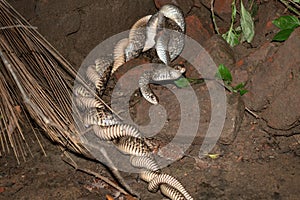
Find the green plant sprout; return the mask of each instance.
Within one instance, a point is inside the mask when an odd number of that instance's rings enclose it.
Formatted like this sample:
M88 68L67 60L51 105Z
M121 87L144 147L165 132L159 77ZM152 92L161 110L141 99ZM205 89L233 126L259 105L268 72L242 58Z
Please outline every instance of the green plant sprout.
M295 29L300 26L300 22L298 18L294 16L282 16L272 21L273 24L281 30L274 36L273 41L277 41L281 42L286 40Z
M241 0L240 17L240 26L234 28L234 24L236 20L237 9L236 6L236 0L233 0L231 6L232 11L231 16L231 22L229 30L225 33L221 35L231 47L233 47L237 45L241 42L246 41L250 44L255 34L254 27L254 23L251 15L246 9L244 6L242 1ZM216 32L219 34L218 28L216 23L215 20L215 16L212 8L211 7L212 17L213 21ZM214 1L212 0L211 5L213 7L213 3Z
M189 86L191 84L197 84L202 83L206 80L214 80L219 82L219 80L221 80L225 83L221 85L231 92L238 93L242 96L243 95L249 91L245 89L245 83L239 83L238 85L234 86L232 86L232 77L231 73L227 67L225 65L221 64L220 64L216 73L215 78L216 79L202 78L197 78L199 79L193 78L181 78L177 80L174 81L175 85L180 88L184 88Z
M231 19L231 24L229 30L221 36L227 41L227 43L232 47L236 45L239 44L240 31L236 31L234 28L234 24L236 17L236 9L235 0L233 0L231 6L232 10Z
M215 76L216 78L217 79L225 81L223 86L231 92L238 93L242 96L243 95L249 91L245 89L245 83L240 83L236 86L232 86L232 77L231 73L227 67L223 64L220 64L218 68L218 70Z

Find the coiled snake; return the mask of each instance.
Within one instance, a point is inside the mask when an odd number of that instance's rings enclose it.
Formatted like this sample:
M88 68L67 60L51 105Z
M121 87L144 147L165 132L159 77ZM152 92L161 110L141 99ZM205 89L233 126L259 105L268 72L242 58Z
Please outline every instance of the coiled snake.
M170 175L161 172L159 167L154 159L150 145L137 128L129 124L124 123L106 107L100 99L103 95L107 83L109 79L116 70L126 62L138 56L143 52L155 47L158 56L165 66L156 68L152 71L147 71L140 77L139 84L140 90L144 98L152 104L158 104L158 100L151 90L149 86L150 81L161 81L178 79L185 71L184 67L178 65L172 68L168 65L181 53L184 45L184 40L185 24L183 15L180 9L172 5L164 5L156 14L146 16L137 21L132 27L129 34L129 38L125 38L119 41L115 46L113 60L107 57L98 58L93 65L88 66L85 72L86 77L92 84L96 92L97 98L87 89L80 84L74 87L74 101L76 106L82 113L82 122L87 127L91 127L95 135L101 140L111 142L121 153L130 155L130 162L132 166L143 169L140 175L142 180L148 182L148 191L155 192L159 189L163 194L171 199L176 200L186 199L189 200L193 199L179 181ZM165 29L165 24L169 21L173 22L177 28L171 32Z

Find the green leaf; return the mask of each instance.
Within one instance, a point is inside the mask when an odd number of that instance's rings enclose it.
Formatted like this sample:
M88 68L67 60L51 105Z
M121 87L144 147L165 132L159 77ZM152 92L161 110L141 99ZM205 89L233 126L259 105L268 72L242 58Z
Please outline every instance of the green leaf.
M229 30L229 31L223 34L222 36L228 44L232 47L237 46L235 45L239 44L239 38L240 34L237 33L233 30Z
M238 90L244 88L245 84L246 83L241 82L243 83L239 83L237 86L233 87L234 90Z
M234 23L236 16L237 9L236 8L236 3L235 5L236 1L237 0L233 0L231 4L232 12L231 18L231 22Z
M241 35L235 32L233 26L235 21L236 15L236 11L237 13L236 9L235 0L233 0L231 6L232 10L231 19L231 23L230 27L228 31L222 35L222 36L228 44L232 47L233 47L238 44L239 44L239 36Z
M296 3L300 3L300 0L292 0Z
M216 74L216 77L224 81L228 84L230 84L232 81L232 76L230 71L229 70L225 65L221 64L220 64L218 68L218 70Z
M179 79L174 81L175 85L180 88L188 87L190 84L190 82L185 78L181 78Z
M241 18L240 20L243 34L243 38L249 43L252 41L255 33L254 28L254 23L251 15L245 8L241 0Z
M248 90L244 89L240 89L242 90L239 90L240 95L242 96L248 92Z
M282 16L272 21L273 24L279 28L283 30L286 29L294 29L299 26L300 26L300 22L298 18L294 16Z
M290 35L294 30L295 29L285 29L280 31L273 37L273 41L285 41Z

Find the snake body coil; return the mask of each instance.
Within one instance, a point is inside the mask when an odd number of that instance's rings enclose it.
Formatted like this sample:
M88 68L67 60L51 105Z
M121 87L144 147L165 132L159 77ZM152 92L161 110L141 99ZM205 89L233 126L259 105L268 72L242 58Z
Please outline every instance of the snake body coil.
M115 124L113 125L101 127L96 125L92 127L96 135L102 140L107 140L105 141L113 140L127 136L130 136L136 138L142 137L141 136L138 130L133 126L126 124Z
M103 106L103 109L91 108L86 110L83 116L83 122L85 126L93 125L104 126L104 127L113 125L117 124L121 124L121 121L112 113L106 110L102 110L105 108Z
M125 50L125 54L126 62L138 56L142 51L146 41L146 27L147 23L151 17L153 15L149 15L147 16L146 16L137 21L132 27L129 33L129 41L128 45Z
M125 63L125 56L124 52L126 47L127 47L129 43L129 39L127 38L125 38L121 40L115 45L114 50L114 62L112 70L112 74L121 66Z
M92 97L92 95L85 87L81 85L78 85L74 87L73 92L75 95L75 96L88 97Z
M155 44L155 38L157 34L157 32L159 32L163 25L164 19L164 17L162 13L158 12L156 14L152 15L148 22L147 21L146 34L146 39L144 47L142 51L144 52L152 48Z
M131 155L130 160L131 163L134 167L147 169L155 172L159 172L160 169L156 162L151 158L150 157L140 156L132 156Z
M182 32L185 32L185 23L183 13L179 8L173 5L168 4L163 6L162 6L159 12L163 14L166 17L174 21L180 27Z
M173 80L178 78L185 72L185 68L177 65L173 69L168 66L171 61L181 53L184 43L183 38L167 35L163 35L156 40L158 33L163 28L166 18L172 20L179 26L182 33L185 31L185 25L182 13L176 6L170 5L165 5L156 14L143 17L134 24L129 34L129 38L125 38L119 41L115 46L113 54L113 62L108 58L100 58L96 60L94 65L90 65L85 72L88 79L96 89L97 98L92 94L83 85L78 85L74 88L75 100L75 104L83 113L82 120L85 126L91 126L94 133L98 138L105 141L110 141L121 153L130 155L130 162L133 167L141 168L142 172L140 174L141 179L148 182L148 190L155 193L159 188L163 194L173 200L191 200L193 199L178 180L171 176L160 172L159 166L154 159L152 151L147 138L143 137L139 130L131 125L123 123L120 119L109 110L103 102L99 100L102 96L109 78L119 67L129 60L138 56L141 52L149 49L156 45L158 55L167 66L143 73L139 81L139 87L144 98L152 104L157 104L158 100L149 87L150 81L158 81ZM179 49L175 48L176 44Z
M129 136L125 136L117 139L114 142L116 146L122 153L130 155L141 156L147 156L147 157L151 156L151 151L149 147L145 141L144 140L146 139L137 137Z
M77 102L78 107L82 109L83 110L87 109L88 108L92 108L90 107L96 108L103 109L104 107L101 101L97 99L94 97L86 97L78 96L75 100L76 104Z
M158 100L157 98L152 91L149 85L152 78L152 73L154 72L147 71L145 72L144 72L140 78L138 83L139 85L140 90L143 97L149 102L154 105L158 104Z

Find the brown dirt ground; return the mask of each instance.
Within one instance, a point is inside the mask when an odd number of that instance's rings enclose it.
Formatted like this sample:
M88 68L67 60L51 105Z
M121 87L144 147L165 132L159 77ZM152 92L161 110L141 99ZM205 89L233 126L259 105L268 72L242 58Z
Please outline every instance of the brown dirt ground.
M163 170L179 179L195 199L267 199L274 200L289 199L294 200L299 199L300 193L299 185L300 181L300 148L295 136L275 136L261 128L262 122L246 112L240 129L234 142L229 145L218 144L212 153L221 155L216 159L206 158L196 159L201 143L201 137L197 138L187 152L187 156ZM82 1L78 0L49 1L45 0L12 0L12 4L32 25L37 26L39 31L75 66L79 66L86 55L100 42L112 35L128 29L136 20L145 15L156 12L155 4L149 0L140 3L136 0L126 3L116 0L112 1L106 0L101 1L91 0ZM18 165L12 154L0 158L0 199L106 199L105 195L117 195L118 191L109 186L99 179L74 169L63 161L66 157L60 149L44 137L40 136L47 155L46 157L37 144L31 131L27 131L33 156L27 156L25 161ZM254 52L270 40L276 31L275 27L264 26L268 21L286 13L283 6L276 1L263 2L257 1L259 9L256 19L256 36L252 46L243 43L234 49L235 60L239 61L251 53L251 59L264 60ZM164 139L170 139L179 122L177 111L170 106L168 102L172 101L172 95L162 87L156 86L154 90L169 113L170 124L162 130L159 136ZM164 198L158 193L148 193L146 184L137 180L137 175L123 173L124 177L133 188L141 193L141 198L147 200ZM79 167L92 170L113 180L107 169L100 164L72 155ZM148 118L142 113L147 113L146 105L138 93L136 103L131 109L135 121L140 124L147 123ZM199 17L205 23L209 23L209 11L203 7L199 8L195 7L187 14ZM199 99L205 101L205 87L197 84L194 89L204 95L199 95ZM201 131L207 128L208 116L201 119ZM218 19L221 29L229 25L227 19L223 21ZM227 11L220 8L220 16L228 17ZM276 44L274 48L280 48L281 44ZM247 75L240 79L250 79ZM243 71L234 71L241 75ZM121 195L118 199L127 199ZM206 31L211 31L210 27Z

